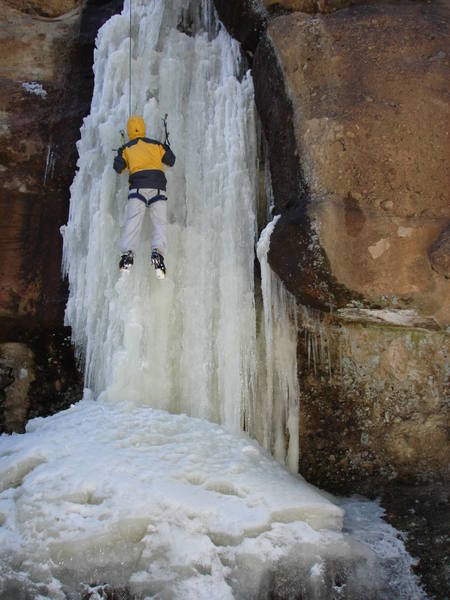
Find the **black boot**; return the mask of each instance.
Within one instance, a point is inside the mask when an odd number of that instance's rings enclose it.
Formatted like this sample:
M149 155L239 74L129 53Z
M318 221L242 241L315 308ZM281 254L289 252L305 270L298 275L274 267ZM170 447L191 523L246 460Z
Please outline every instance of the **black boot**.
M131 268L133 264L134 260L134 255L132 251L128 251L127 253L123 254L122 254L119 265L120 270L127 270Z
M152 251L151 260L153 265L155 269L156 275L158 279L164 279L166 273L166 269L163 256L159 252L157 248Z

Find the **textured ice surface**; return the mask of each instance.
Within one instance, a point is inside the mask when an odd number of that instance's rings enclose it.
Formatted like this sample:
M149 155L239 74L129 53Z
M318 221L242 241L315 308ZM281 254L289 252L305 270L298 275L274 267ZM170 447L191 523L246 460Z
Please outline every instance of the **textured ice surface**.
M264 333L266 388L259 396L263 418L263 435L258 437L266 448L270 448L278 461L285 462L294 473L298 471L299 447L299 393L297 367L297 345L296 300L284 287L277 275L273 272L268 263L268 253L270 246L270 237L280 217L278 214L261 233L257 245L257 254L261 267L261 282L264 310ZM266 185L270 204L271 196L271 187ZM286 436L289 440L289 445L286 444Z
M239 45L215 21L211 2L195 0L133 2L132 109L142 113L148 126L147 136L159 138L163 135L161 116L168 112L171 141L178 160L174 168L168 171L169 252L166 258L167 276L164 282L157 281L150 263L149 227L145 227L132 271L118 273L120 227L124 224L127 189L126 178L117 176L112 169L113 148L119 146L119 130L124 127L128 114L128 8L108 21L99 33L95 58L95 86L90 115L84 120L79 145L79 169L71 189L70 217L64 230L64 266L69 278L70 295L65 316L77 349L85 364L86 383L93 392L104 397L197 416L224 424L232 431L247 430L279 459L298 471L298 441L293 429L296 421L296 371L295 334L286 302L264 300L271 317L271 329L260 333L270 336L270 345L257 338L254 280L257 180L257 150L252 78L241 61Z
M168 112L171 141L177 157L176 167L168 172L169 252L165 262L169 273L163 284L156 280L150 265L149 226L144 231L133 270L120 276L117 266L120 228L124 224L127 182L113 173L111 149L119 144L119 129L124 127L128 113L128 12L112 18L100 31L95 58L95 90L90 115L85 120L79 145L79 171L72 187L70 217L64 233L64 259L70 282L70 297L65 318L72 325L74 341L85 358L87 383L95 393L130 400L223 422L237 432L241 424L241 400L247 396L254 368L255 322L253 293L254 181L256 165L253 90L249 73L239 80L240 64L238 45L222 30L213 38L199 25L209 14L198 1L133 2L133 109L144 114L149 136L162 139L162 115ZM183 32L196 24L200 30L195 37Z
M118 404L85 400L70 409L46 419L36 418L28 424L26 435L1 436L0 471L0 599L25 598L79 598L83 583L92 585L107 582L114 586L127 586L132 593L144 597L187 600L264 599L276 592L286 599L301 591L305 598L421 598L408 569L411 562L400 541L394 542L395 530L377 522L376 505L354 501L357 512L349 531L361 530L355 541L341 531L343 511L316 489L288 472L246 436L232 434L223 428L203 420L124 403ZM359 544L369 537L371 546ZM397 587L388 588L391 578Z
M0 532L2 571L8 578L44 582L53 578L70 587L81 581L91 582L106 580L110 583L127 583L136 591L176 590L180 598L194 597L199 585L204 596L213 584L216 598L231 597L230 579L239 569L239 556L247 553L271 560L286 553L294 542L320 543L322 536L314 528L341 529L343 511L299 478L293 477L246 437L234 436L219 426L194 418L123 404L119 406L85 400L67 411L46 419L36 419L29 424L25 436L2 437L0 513L3 521ZM286 541L281 541L285 530L289 532Z

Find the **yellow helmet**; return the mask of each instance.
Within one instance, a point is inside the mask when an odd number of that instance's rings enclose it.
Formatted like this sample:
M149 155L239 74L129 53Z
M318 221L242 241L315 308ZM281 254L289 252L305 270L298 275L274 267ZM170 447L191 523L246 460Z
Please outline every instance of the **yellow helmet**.
M146 128L144 120L141 116L137 115L133 115L129 117L127 124L127 132L129 140L131 140L140 137L145 137Z

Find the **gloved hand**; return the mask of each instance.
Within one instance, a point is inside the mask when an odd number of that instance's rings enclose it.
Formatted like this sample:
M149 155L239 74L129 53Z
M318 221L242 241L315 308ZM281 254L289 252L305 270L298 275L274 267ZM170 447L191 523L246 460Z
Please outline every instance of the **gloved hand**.
M114 170L118 173L122 173L125 168L126 170L126 163L124 159L121 155L118 154L114 159L113 166Z

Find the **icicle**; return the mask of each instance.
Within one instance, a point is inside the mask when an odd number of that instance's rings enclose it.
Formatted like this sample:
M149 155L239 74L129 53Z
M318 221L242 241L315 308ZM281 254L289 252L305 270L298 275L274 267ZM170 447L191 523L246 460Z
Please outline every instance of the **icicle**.
M269 449L280 462L285 462L291 471L298 472L299 448L299 427L297 359L296 360L297 342L296 304L294 298L284 287L279 279L269 266L267 256L270 245L270 237L280 217L276 216L261 233L257 246L257 254L261 265L262 289L264 313L266 385L261 395L264 406L262 413L263 444ZM271 197L269 189L267 196Z
M47 148L47 152L45 169L43 183L45 188L47 183L48 179L53 179L56 162L57 155L55 151L53 151L50 143Z

